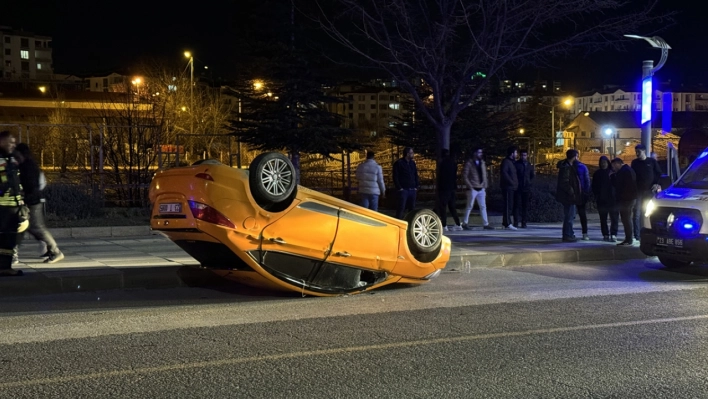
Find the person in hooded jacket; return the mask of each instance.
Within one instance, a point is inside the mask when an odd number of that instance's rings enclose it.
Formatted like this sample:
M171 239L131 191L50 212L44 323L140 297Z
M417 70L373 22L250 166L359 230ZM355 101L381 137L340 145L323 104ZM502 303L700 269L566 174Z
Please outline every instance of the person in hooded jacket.
M619 212L616 205L615 190L614 185L611 178L612 170L610 166L610 160L605 156L601 156L599 162L599 169L594 172L592 179L592 190L596 203L600 219L601 233L602 231L604 241L612 242L616 242L618 232ZM608 215L610 219L610 223L609 230L607 223Z
M574 163L580 183L580 199L577 205L577 212L580 220L582 233L582 240L587 241L589 240L588 231L587 208L587 204L590 200L592 192L591 189L591 183L588 169L586 165L579 161L576 156Z
M633 246L633 234L632 211L636 203L638 195L636 180L636 175L634 171L630 166L625 164L621 158L614 158L611 162L613 173L612 177L615 188L616 201L625 234L625 239L617 246Z

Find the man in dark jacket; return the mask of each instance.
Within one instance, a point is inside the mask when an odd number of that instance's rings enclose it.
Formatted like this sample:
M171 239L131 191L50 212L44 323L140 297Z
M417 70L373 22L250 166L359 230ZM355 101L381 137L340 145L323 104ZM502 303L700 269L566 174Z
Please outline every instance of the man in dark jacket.
M558 171L558 176L556 194L556 200L562 204L564 208L564 217L562 239L565 242L576 242L577 240L574 235L573 226L577 205L581 200L582 191L580 181L575 164L579 152L573 149L569 149L566 153L566 159L561 161L557 165Z
M592 183L592 190L596 203L600 219L601 229L604 241L615 242L618 230L619 213L616 206L615 189L612 181L610 175L612 171L609 160L606 156L602 156L599 161L599 169L593 174ZM609 214L610 220L610 226L608 230L607 220Z
M439 171L437 178L438 202L438 214L441 220L444 231L461 231L462 229L456 209L457 172L457 165L453 157L450 156L449 150L443 149L441 155L442 158L440 162ZM446 208L449 210L456 225L449 228L447 226L447 219Z
M660 188L659 183L662 173L657 161L653 158L647 156L645 145L639 144L635 148L637 158L632 161L631 166L636 175L637 197L633 210L633 224L634 240L640 240L640 222L647 203L654 195L656 191Z
M623 162L622 158L616 158L612 160L612 168L614 172L614 183L617 205L625 234L625 240L618 244L620 246L629 246L633 245L633 229L631 217L632 210L636 202L637 197L636 176L634 170Z
M64 255L59 249L53 237L47 228L44 221L43 196L40 186L40 180L41 172L39 167L33 157L27 144L21 143L17 145L16 150L20 159L20 179L23 189L25 204L29 207L30 215L28 232L37 240L46 244L47 251L40 256L46 258L45 263L53 264L63 259Z
M500 181L502 196L504 202L503 225L505 229L516 230L518 229L512 225L511 219L514 209L514 202L515 194L519 186L516 167L515 165L517 154L517 147L512 146L507 149L507 157L502 160L500 174L501 172Z
M519 227L519 220L521 221L520 228L527 228L527 219L528 207L531 191L532 182L535 176L534 166L528 161L528 150L520 150L520 158L515 164L517 172L518 186L515 197L514 216L514 227Z
M403 157L396 161L393 166L393 179L395 187L399 195L399 200L395 218L402 219L406 210L415 210L416 196L419 185L419 179L416 164L414 160L414 150L410 147L405 147Z
M14 154L15 144L15 139L9 131L1 131L0 136L0 277L11 276L23 276L22 270L12 269L12 262L15 248L18 239L19 211L20 207L23 203L19 178L19 166Z

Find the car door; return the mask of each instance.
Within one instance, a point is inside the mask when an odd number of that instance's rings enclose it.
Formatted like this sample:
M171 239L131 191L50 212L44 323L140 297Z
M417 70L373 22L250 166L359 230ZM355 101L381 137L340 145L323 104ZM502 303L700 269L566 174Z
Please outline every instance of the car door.
M330 263L378 271L385 271L390 272L394 267L397 261L399 242L399 227L388 223L344 209L339 209L339 223L331 252L326 263Z
M309 281L312 274L323 261L329 252L336 233L338 220L338 208L333 206L312 200L308 200L301 203L273 223L265 226L261 233L260 257L259 262L270 272L285 278L300 281Z

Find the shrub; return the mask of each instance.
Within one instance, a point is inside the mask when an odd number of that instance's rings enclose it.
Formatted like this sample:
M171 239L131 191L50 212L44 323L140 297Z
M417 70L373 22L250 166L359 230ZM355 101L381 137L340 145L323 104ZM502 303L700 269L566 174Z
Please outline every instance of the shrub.
M101 214L100 202L94 198L90 193L90 188L86 186L77 184L50 183L46 186L44 193L46 200L46 213L56 219L71 220L82 219Z

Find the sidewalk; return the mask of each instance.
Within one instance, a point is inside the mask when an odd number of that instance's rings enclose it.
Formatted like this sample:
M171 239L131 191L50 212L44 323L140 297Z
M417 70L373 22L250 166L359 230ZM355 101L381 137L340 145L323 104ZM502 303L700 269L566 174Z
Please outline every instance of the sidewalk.
M115 289L144 289L189 286L215 283L218 278L208 271L195 268L199 263L162 235L150 232L149 227L60 229L51 229L66 257L54 265L45 264L39 257L38 244L32 239L25 239L20 248L20 263L17 267L25 272L25 276L0 278L0 297L65 292L97 291ZM452 272L480 267L502 267L557 263L567 263L589 261L604 261L646 258L637 247L618 247L613 243L603 242L598 223L589 223L591 241L579 241L575 243L564 243L560 240L561 230L560 224L529 224L529 228L515 231L501 229L491 230L475 229L471 231L447 232L446 234L453 242L451 258L444 272ZM579 225L575 235L580 236Z

